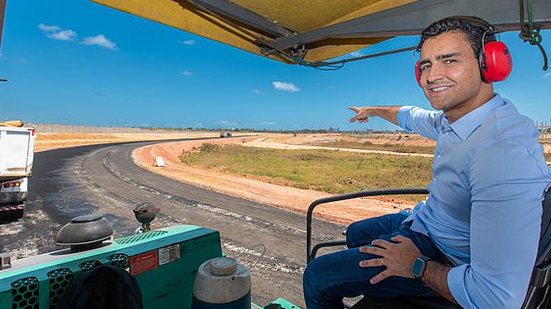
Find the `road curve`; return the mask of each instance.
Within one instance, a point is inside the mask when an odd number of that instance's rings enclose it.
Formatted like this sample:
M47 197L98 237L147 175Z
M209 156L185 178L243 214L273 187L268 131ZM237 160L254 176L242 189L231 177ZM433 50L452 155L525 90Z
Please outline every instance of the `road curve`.
M131 210L136 204L147 201L162 208L161 213L151 225L156 228L178 224L194 224L220 230L224 253L235 258L250 268L253 278L253 299L256 303L265 304L278 297L283 297L298 305L303 305L301 281L305 263L305 216L245 200L225 195L165 178L147 171L135 165L131 159L131 150L154 142L87 146L47 151L36 154L27 212L25 219L12 223L2 225L0 251L13 251L39 253L54 249L52 237L60 226L75 216L97 212L104 213L113 224L116 234L120 236L132 233L138 226ZM339 236L342 226L316 221L314 238L318 241L332 239Z

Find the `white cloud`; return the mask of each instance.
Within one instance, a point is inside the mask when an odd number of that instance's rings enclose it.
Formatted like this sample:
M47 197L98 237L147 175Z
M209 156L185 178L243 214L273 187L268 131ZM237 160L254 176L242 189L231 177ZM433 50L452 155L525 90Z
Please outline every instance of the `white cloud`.
M19 58L15 59L15 62L18 63L23 64L27 62L28 61L24 58Z
M252 92L251 93L257 94L261 94L261 91L258 89L254 89L250 91Z
M359 50L358 50L350 53L349 54L350 56L355 57L360 57L365 55Z
M53 25L46 25L42 23L41 22L38 26L39 29L45 33L48 38L65 41L72 41L76 39L77 35L78 34L74 31L69 29L61 29L60 27Z
M300 88L299 88L295 85L292 83L278 81L274 81L276 82L273 82L273 87L278 90L290 92L296 92L300 91Z
M186 70L181 73L181 74L185 76L191 76L193 73L190 71Z
M548 72L544 74L543 77L544 79L551 78L551 72Z
M60 28L60 27L54 25L50 26L46 25L42 23L41 22L38 26L39 29L45 32L54 32L62 30Z
M258 124L265 126L276 126L277 124L276 122L270 121L264 121L266 122L261 122Z
M39 23L38 28L49 38L65 41L75 41L77 37L77 33L75 31L68 29L62 29L61 27L54 25L46 25L43 23ZM107 38L102 34L94 36L86 37L79 43L86 45L95 45L112 50L118 50L116 44Z
M188 40L184 40L180 43L184 44L182 45L186 45L190 46L195 44L196 43L195 40L190 39Z
M92 46L90 45L95 45L115 51L118 50L116 44L107 38L102 34L101 34L91 37L85 37L81 42L81 44L87 45Z
M68 41L73 41L76 37L77 36L76 32L75 32L71 30L63 30L61 31L55 32L47 34L48 37L51 38L59 40Z

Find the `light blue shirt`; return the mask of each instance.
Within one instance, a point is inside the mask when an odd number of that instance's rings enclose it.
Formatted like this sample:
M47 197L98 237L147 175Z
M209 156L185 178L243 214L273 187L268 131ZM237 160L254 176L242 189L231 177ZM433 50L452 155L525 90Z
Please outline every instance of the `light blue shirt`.
M490 101L450 124L443 113L409 106L402 107L397 116L398 124L407 131L417 133L437 141L432 169L433 177L428 187L430 194L426 201L419 203L408 220L413 220L411 229L429 236L439 248L455 265L448 273L447 279L450 292L463 308L520 308L524 300L537 252L541 223L543 192L551 181L550 171L545 162L542 147L538 142L539 133L531 120L521 115L510 102L496 94Z

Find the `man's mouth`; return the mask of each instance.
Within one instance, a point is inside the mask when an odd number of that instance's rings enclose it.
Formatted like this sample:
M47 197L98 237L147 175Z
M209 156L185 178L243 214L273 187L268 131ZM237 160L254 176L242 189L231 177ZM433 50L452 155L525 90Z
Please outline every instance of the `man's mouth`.
M433 93L440 93L446 91L452 87L453 86L433 86L429 88L429 91Z

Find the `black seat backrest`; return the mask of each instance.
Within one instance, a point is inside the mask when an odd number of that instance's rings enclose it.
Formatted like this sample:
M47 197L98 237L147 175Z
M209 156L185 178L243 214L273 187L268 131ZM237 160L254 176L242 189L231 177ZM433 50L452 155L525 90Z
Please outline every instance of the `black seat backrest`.
M551 186L544 194L544 199L542 204L543 209L540 238L538 252L536 261L528 289L528 290L522 309L548 308L550 300L549 295L549 286L551 282L550 261L551 263Z
M551 260L551 188L548 188L547 192L544 194L543 209L543 213L542 217L540 239L538 252L537 259L535 264L536 266L547 265Z

